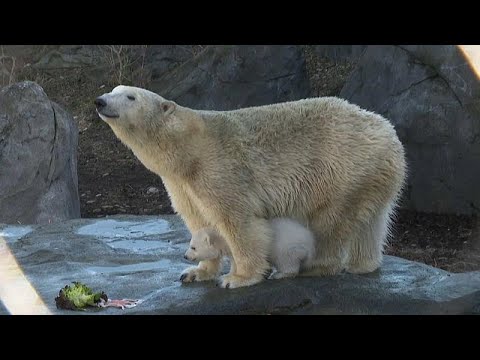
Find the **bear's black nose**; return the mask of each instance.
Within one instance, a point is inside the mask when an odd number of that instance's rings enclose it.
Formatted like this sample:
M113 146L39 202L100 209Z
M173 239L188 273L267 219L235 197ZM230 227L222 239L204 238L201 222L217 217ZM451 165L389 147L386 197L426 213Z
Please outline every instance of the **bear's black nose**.
M97 98L96 98L94 102L97 109L101 109L106 106L106 104L105 100L100 97L99 97Z
M184 258L188 260L188 259L187 255L184 255Z

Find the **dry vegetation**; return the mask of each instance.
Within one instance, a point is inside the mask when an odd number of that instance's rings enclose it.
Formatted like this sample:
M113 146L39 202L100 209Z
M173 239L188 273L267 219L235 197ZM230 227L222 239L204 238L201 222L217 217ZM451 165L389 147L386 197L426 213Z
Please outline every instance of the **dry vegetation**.
M145 87L151 77L145 66L145 62L148 49L148 45L102 45L98 47L100 57L99 61L108 64L110 72L110 84L135 84L140 87Z
M0 86L13 84L15 81L16 59L17 58L13 56L9 56L5 55L4 47L2 45L0 48Z

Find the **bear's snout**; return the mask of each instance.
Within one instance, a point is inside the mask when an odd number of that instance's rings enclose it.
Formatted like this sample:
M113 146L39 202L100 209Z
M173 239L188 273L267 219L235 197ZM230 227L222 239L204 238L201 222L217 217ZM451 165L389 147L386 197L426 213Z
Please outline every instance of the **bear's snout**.
M107 102L109 98L108 94L104 94L104 95L97 97L94 101L94 103L96 107L97 112L103 120L111 119L115 118L119 118L119 115L112 107L111 101Z
M95 99L94 103L97 109L97 110L101 110L103 108L107 105L106 101L100 96Z
M184 254L184 258L189 261L195 261L195 256L191 256L188 252L188 251Z

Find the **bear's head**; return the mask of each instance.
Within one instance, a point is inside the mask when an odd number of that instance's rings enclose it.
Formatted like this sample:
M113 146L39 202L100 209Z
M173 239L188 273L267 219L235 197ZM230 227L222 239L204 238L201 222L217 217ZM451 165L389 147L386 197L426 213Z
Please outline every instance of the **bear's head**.
M174 113L177 106L173 101L169 101L154 93L145 89L134 87L119 85L110 92L102 95L95 99L95 104L98 115L111 126L129 128L134 128L151 125L161 125L167 123Z
M206 260L215 259L220 256L220 250L215 242L215 238L210 231L206 229L202 229L193 234L188 248L184 256L185 259L192 261L202 261Z
M170 174L189 176L196 168L196 160L194 156L185 156L198 152L202 141L205 124L202 116L198 115L194 110L179 106L175 102L167 100L155 93L141 88L119 85L110 92L95 99L95 104L98 115L108 124L115 134L126 146L130 148L146 167L160 176Z

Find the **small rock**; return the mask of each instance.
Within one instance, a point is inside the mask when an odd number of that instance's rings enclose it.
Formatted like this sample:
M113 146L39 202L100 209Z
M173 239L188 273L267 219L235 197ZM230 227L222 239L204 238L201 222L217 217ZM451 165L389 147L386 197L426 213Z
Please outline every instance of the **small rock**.
M99 193L99 194L94 195L97 197L101 197L103 195Z
M92 211L93 213L97 213L101 212L101 209L97 208Z
M155 194L159 193L160 190L158 188L154 187L149 187L147 191L147 194Z
M105 177L111 174L107 173L109 172L105 173L101 176L104 177Z
M95 203L95 200L89 200L85 203L90 204Z

